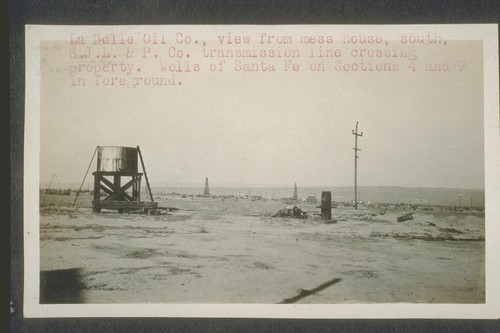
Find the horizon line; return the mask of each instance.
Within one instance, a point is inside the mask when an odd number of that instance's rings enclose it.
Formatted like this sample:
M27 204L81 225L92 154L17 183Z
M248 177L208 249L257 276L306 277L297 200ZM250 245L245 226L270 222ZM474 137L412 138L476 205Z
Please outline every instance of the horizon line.
M358 185L357 188L373 188L377 187L388 188L401 188L424 189L449 189L472 190L485 190L485 187L468 187L434 186L419 186L397 185ZM291 183L290 185L276 184L257 184L253 185L245 184L209 184L210 188L293 188L295 183ZM169 185L167 181L165 187L156 183L151 185L152 188L204 188L204 183L199 185L191 184L177 184ZM301 185L297 183L297 188L332 188L330 187L339 188L354 188L354 185ZM61 182L59 183L53 182L52 187L59 185L62 186L70 184L72 185L80 185L78 183L68 182ZM91 182L83 184L88 186L93 184ZM43 183L40 183L40 188L42 188Z

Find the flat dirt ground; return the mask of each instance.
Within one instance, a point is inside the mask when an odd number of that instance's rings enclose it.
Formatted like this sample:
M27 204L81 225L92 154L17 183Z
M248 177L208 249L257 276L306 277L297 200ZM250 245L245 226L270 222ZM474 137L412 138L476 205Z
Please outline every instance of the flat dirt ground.
M41 303L346 303L399 302L422 303L485 303L485 282L484 213L478 212L389 210L361 207L356 211L351 207L338 207L331 211L336 223L325 223L313 212L320 212L315 206L303 203L301 208L309 212L309 219L277 218L270 217L285 205L279 201L168 196L156 197L160 207L175 207L181 209L155 216L112 212L92 213L89 193L80 195L75 209L71 207L75 193L69 196L48 195L44 206L40 208ZM411 211L415 219L398 223L396 217Z

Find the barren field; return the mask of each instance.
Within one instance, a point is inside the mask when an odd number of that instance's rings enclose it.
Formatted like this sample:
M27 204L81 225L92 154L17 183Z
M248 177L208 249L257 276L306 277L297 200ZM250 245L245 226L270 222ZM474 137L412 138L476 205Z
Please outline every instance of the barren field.
M112 212L92 213L89 193L82 194L75 208L71 207L75 193L68 196L50 194L40 212L41 303L331 303L368 303L399 302L422 303L483 303L485 299L484 272L484 213L473 211L384 210L362 206L357 211L350 207L339 207L331 210L335 223L324 223L316 214L320 210L313 205L302 203L301 208L308 212L308 219L277 218L271 216L285 205L279 201L168 196L155 197L161 207L174 207L179 209L152 216ZM413 220L397 223L397 217L408 212L413 214Z

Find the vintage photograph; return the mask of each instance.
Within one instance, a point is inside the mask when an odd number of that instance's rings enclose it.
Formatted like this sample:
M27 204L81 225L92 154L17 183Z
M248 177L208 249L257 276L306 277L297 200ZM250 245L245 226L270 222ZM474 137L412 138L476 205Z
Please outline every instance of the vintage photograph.
M38 91L26 110L32 130L34 167L38 171L30 189L35 207L30 207L35 217L24 224L36 232L32 244L38 253L33 300L40 305L79 304L336 304L486 304L487 240L497 237L487 233L487 113L485 99L486 47L480 36L457 38L458 32L440 27L270 26L221 26L47 27L27 26L27 65L36 81L27 84Z

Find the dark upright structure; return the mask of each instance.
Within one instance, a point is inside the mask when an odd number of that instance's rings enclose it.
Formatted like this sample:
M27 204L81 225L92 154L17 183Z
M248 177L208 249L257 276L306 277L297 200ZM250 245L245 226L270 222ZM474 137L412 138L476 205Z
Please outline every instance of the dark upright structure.
M331 192L329 191L323 191L321 197L321 219L324 220L331 220L332 217L331 212Z
M209 186L208 182L208 178L206 178L204 190L204 196L210 196Z

